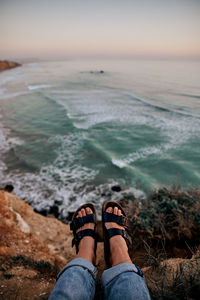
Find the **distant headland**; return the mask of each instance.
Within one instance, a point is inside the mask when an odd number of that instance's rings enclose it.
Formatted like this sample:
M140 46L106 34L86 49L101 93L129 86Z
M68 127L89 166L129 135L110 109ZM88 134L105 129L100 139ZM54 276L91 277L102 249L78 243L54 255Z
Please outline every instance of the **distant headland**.
M17 67L21 66L22 64L16 62L4 60L5 61L0 60L0 71L1 71Z

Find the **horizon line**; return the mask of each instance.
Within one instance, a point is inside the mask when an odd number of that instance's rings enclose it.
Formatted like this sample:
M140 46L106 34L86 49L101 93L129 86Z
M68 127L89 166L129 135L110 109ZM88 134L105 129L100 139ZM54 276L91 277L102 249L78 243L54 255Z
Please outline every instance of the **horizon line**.
M188 60L193 61L200 60L200 55L148 55L65 55L44 57L42 56L36 56L33 55L29 56L24 56L22 57L12 56L1 58L0 60L14 60L21 61L26 63L31 62L44 61L60 61L71 60L88 59L92 59L90 60L97 59L113 59L126 60L130 59L141 60Z

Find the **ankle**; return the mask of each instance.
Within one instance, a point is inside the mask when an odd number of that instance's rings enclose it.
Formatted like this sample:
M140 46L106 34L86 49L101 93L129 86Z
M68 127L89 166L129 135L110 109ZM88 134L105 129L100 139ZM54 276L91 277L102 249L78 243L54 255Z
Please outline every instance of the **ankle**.
M123 237L119 235L115 236L114 236L110 239L110 243L111 261L111 265L114 266L123 263L132 263L128 252L128 248L126 243Z
M80 241L78 254L75 256L78 258L83 258L89 261L94 264L95 264L95 243L93 238L89 236L86 236Z
M127 252L128 254L128 249L125 239L120 235L116 235L110 238L110 247L111 251L118 251L120 248L123 252Z

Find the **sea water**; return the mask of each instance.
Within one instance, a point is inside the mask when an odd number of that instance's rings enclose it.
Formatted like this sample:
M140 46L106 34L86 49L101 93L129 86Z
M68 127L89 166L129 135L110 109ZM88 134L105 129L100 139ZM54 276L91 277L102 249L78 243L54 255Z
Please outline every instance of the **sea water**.
M0 73L0 185L13 184L15 193L39 210L48 209L55 204L59 206L59 210L64 216L84 202L93 202L99 207L105 199L117 200L130 193L143 198L155 188L177 184L186 187L199 185L200 177L200 61L168 61L104 60L94 61L69 60L61 62L45 62L25 64L21 67ZM121 192L111 191L114 184L121 187Z

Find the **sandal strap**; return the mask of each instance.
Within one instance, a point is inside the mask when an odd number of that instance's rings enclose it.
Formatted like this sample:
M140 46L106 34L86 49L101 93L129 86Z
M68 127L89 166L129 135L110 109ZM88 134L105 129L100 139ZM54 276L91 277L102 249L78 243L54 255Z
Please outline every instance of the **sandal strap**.
M74 218L70 224L70 230L76 231L76 230L80 228L84 225L88 223L92 223L96 224L96 223L95 219L94 214L89 214L83 217Z
M127 234L125 230L122 230L118 228L109 228L111 229L107 229L107 234L109 239L114 236L117 235L121 235L126 241L128 238Z
M90 236L94 238L95 240L96 236L95 230L91 229L85 229L75 234L73 239L72 242L72 248L75 244L77 249L78 247L78 246L82 238L86 236Z
M123 216L119 216L111 213L104 212L104 223L109 222L113 222L118 224L119 225L123 226L127 226L127 219L126 217L122 215Z

